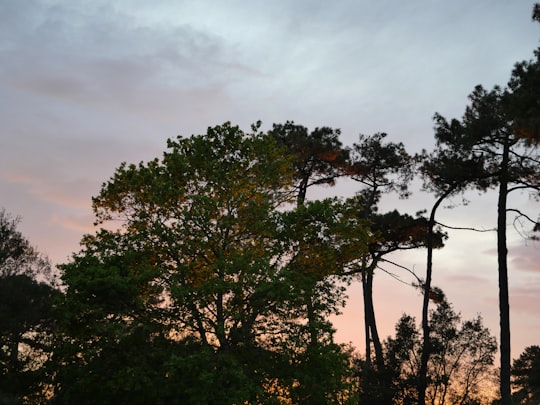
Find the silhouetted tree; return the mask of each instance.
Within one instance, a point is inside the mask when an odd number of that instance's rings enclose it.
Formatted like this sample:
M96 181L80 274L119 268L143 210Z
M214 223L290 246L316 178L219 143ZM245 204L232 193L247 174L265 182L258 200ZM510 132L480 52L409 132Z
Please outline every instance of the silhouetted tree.
M425 245L427 238L427 220L421 216L414 218L406 214L401 214L395 210L384 214L378 213L378 205L383 194L395 192L402 198L408 197L408 185L413 175L414 160L406 151L402 143L385 142L386 134L376 134L372 136L360 136L358 142L353 145L348 175L361 185L361 189L352 200L357 207L359 217L367 223L373 233L373 240L369 246L369 255L358 262L351 272L361 274L364 300L364 319L366 346L366 353L365 357L366 367L370 368L373 347L378 368L382 370L384 366L382 347L377 329L373 300L373 280L375 271L384 261L385 256L398 250L414 249Z
M50 264L47 258L41 255L17 229L19 218L13 218L2 209L0 215L0 376L0 403L22 403L24 398L28 401L39 400L47 389L45 385L45 365L51 353L51 336L54 324L52 313L53 299L59 292L42 280L50 278Z
M349 149L343 147L339 137L341 133L339 129L333 129L329 127L316 128L310 132L306 127L296 124L292 121L288 121L284 124L273 124L273 128L269 133L276 141L278 145L284 146L293 158L294 172L297 205L302 205L305 201L308 188L317 185L334 185L337 178L344 174L344 169L349 157Z
M427 240L426 244L427 250L426 276L420 286L423 292L422 313L421 323L422 327L422 347L419 373L417 382L418 404L425 404L425 394L427 386L427 370L429 358L431 354L430 327L428 319L430 302L434 293L432 286L433 260L433 250L440 246L436 217L437 212L443 201L454 194L461 193L469 187L476 181L478 185L483 186L483 179L490 176L484 173L482 164L475 155L466 158L443 143L437 142L435 150L430 155L424 151L417 159L421 160L420 171L424 179L424 188L436 193L437 198L431 210L428 222Z
M468 321L462 321L460 314L456 313L446 299L441 290L435 288L433 292L437 294L437 307L430 311L429 318L431 334L431 355L429 359L426 397L429 403L456 405L470 403L481 398L491 387L491 374L494 358L497 348L495 339L483 325L481 316ZM388 339L385 345L388 367L391 374L393 383L391 387L394 403L407 404L417 404L418 392L417 380L421 365L421 355L423 348L422 338L414 318L404 314L396 326L396 337Z
M501 393L503 404L510 404L510 333L509 314L506 221L508 211L516 211L520 216L529 217L516 210L507 207L507 200L510 192L528 190L538 196L540 189L540 158L534 145L514 131L512 109L514 99L512 90L504 91L497 87L488 92L478 85L470 97L471 103L467 108L461 121L453 119L450 123L440 115L436 115L436 136L439 147L444 146L453 159L466 165L472 165L474 175L468 180L469 184L481 190L492 188L498 188L497 223L497 238L499 285L499 295L501 326ZM514 89L519 89L513 84Z
M513 379L512 384L518 389L513 395L513 399L516 404L532 405L540 402L540 346L528 346L520 355L518 359L514 360L512 367L512 375Z

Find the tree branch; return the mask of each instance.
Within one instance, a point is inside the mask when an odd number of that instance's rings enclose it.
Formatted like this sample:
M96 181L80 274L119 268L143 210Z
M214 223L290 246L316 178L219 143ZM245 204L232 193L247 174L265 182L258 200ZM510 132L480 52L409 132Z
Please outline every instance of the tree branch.
M534 220L527 215L521 212L520 210L516 209L508 209L505 211L510 212L514 212L518 214L517 218L522 217L526 219L531 222L531 223L536 225L539 222L535 220Z
M381 259L382 262L385 262L397 267L406 271L414 277L418 282L418 283L422 283L422 279L416 275L416 273L412 270L404 266L387 259ZM411 284L406 283L393 273L380 267L381 266L376 266L380 269L386 273L390 275L399 281L405 284L409 285Z
M437 221L436 220L436 224L448 229L457 230L467 230L477 232L493 232L497 230L496 228L486 229L478 229L470 227L455 227L447 225L444 224Z

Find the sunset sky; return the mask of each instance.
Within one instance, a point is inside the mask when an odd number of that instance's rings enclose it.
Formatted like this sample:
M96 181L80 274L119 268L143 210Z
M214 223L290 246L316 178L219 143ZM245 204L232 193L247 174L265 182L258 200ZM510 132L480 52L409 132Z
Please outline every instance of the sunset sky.
M342 143L352 145L361 133L388 132L390 141L402 141L411 153L433 148L433 116L436 111L449 118L461 116L474 85L505 85L516 62L531 58L540 38L540 25L531 21L533 1L519 0L407 0L265 1L213 0L182 1L168 0L0 0L0 207L23 218L19 228L40 251L48 255L55 264L68 261L83 234L92 231L91 199L120 163L146 161L163 154L168 137L204 133L207 127L230 121L248 130L251 123L261 119L264 130L290 119L307 127L328 126L342 129ZM441 287L466 320L480 313L495 336L499 337L495 232L452 231L446 247L434 256L434 284ZM516 358L526 345L540 344L540 244L523 239L509 217L512 356ZM413 279L400 269L388 267L403 283L381 272L375 278L375 307L383 338L393 333L393 327L403 311L418 316L422 305L419 292L406 285ZM458 197L440 212L441 223L489 229L496 225L496 194L469 194L466 207ZM358 283L349 288L350 299L343 315L335 319L338 340L363 349L361 295ZM386 197L382 210L398 209L412 214L431 207L435 196L416 190L408 201ZM393 258L422 276L425 270L425 250L399 255ZM312 191L311 198L337 194L351 196L358 188L353 182L342 182L336 188ZM536 217L540 204L518 194L510 201Z

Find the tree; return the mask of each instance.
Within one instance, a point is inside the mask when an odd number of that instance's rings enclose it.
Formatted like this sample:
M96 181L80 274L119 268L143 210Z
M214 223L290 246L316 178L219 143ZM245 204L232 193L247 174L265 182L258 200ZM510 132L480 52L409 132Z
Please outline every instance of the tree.
M540 346L528 346L520 355L518 359L514 360L512 367L513 384L518 390L513 395L513 399L515 403L524 404L536 404L540 399Z
M14 218L5 211L5 209L0 209L0 277L5 277L17 275L25 275L32 278L39 277L45 281L52 282L51 266L49 260L38 252L22 234L17 229L20 218Z
M300 384L292 390L294 403L318 404L337 403L337 399L343 389L343 383L349 386L349 376L344 382L340 377L349 368L348 357L343 350L333 343L334 328L328 320L328 316L339 312L346 299L344 283L348 281L343 275L343 270L360 256L366 254L368 236L364 224L357 219L355 207L337 199L327 199L320 201L310 201L294 210L284 214L285 224L284 233L289 245L286 256L291 257L284 266L284 270L290 273L290 285L299 301L293 308L297 308L296 318L305 318L307 323L291 325L295 331L292 335L287 337L287 347L300 338L302 343L291 348L290 356L296 360L303 371L297 374L306 379L306 384L299 380ZM335 376L320 384L323 374ZM328 395L328 391L333 392L334 397Z
M22 403L25 397L27 401L34 397L40 397L46 388L43 383L45 379L45 364L51 353L51 335L53 326L52 309L53 298L59 293L52 286L38 279L47 279L50 275L50 264L47 258L41 255L31 246L29 241L16 229L20 218L13 218L2 209L0 213L0 374L2 378L0 384L0 403Z
M334 185L337 178L344 175L349 156L349 150L343 147L339 139L340 131L328 127L316 128L311 132L305 127L288 120L285 124L275 124L269 133L279 145L284 146L293 159L296 201L296 210L289 212L286 216L292 225L285 233L293 235L293 247L287 267L295 277L295 283L302 286L298 296L304 298L299 306L305 308L306 326L305 325L307 351L300 356L305 357L303 374L309 379L310 383L298 385L299 389L292 391L299 393L295 403L327 403L329 399L320 392L320 369L328 369L343 366L345 358L327 357L338 361L323 367L323 358L316 353L329 350L323 346L331 342L333 329L328 321L320 315L331 313L327 309L332 308L337 311L336 302L327 301L331 297L340 297L340 305L344 304L344 289L337 287L336 275L342 273L347 264L364 255L367 237L363 231L365 227L361 225L350 209L336 200L314 201L306 201L307 192L312 186ZM329 295L327 291L336 291Z
M310 384L306 359L333 366L320 369L318 376L343 382L346 376L343 366L344 348L334 344L325 317L339 307L344 294L326 276L330 265L336 268L335 258L345 257L362 238L350 238L352 226L359 236L357 224L349 219L341 203L330 201L306 205L293 212L283 210L291 202L294 169L290 155L275 143L274 138L258 131L257 125L249 135L229 123L208 129L206 134L170 140L164 158L137 165L122 165L92 201L99 225L120 219L122 226L119 230L102 230L83 239L84 249L62 268L67 289L62 311L68 344L62 350L61 364L66 364L57 381L60 403L84 400L84 392L107 381L111 394L109 399L99 399L112 403L130 388L128 375L144 375L143 381L133 395L133 403L275 403L281 397L311 400L305 394ZM317 321L317 351L309 351L311 328L306 326L305 287L315 285L312 303L313 319ZM116 369L113 380L99 374L124 356L109 357L108 353L125 349L131 354L133 341L137 342L137 355ZM95 378L87 384L73 386L71 376L89 372ZM332 404L336 395L322 386L317 397ZM135 359L161 365L148 372L137 367ZM330 390L339 390L339 384L328 384ZM318 243L321 250L316 250L308 243ZM148 348L159 347L158 353Z
M460 314L455 312L440 290L436 289L438 296L437 308L430 311L430 329L432 333L432 354L429 360L426 396L429 403L446 404L465 404L480 400L482 396L490 387L490 374L497 348L495 339L483 325L481 316L468 321L462 321ZM416 382L420 371L423 343L414 318L404 314L396 326L396 337L388 339L385 346L387 359L393 382L392 389L395 403L416 404L418 395Z
M381 133L369 137L361 135L358 142L353 145L351 162L348 171L349 176L363 187L352 200L357 208L359 217L369 225L374 238L373 242L369 246L369 255L358 261L352 272L361 275L364 299L364 316L366 347L366 366L370 368L372 353L372 343L374 349L376 362L379 369L384 369L382 347L377 329L373 301L373 280L375 271L384 261L385 256L399 250L414 249L425 245L426 241L427 223L426 219L420 216L415 218L405 214L401 214L396 210L384 214L380 214L377 207L383 194L395 192L402 198L408 197L408 185L413 175L414 160L406 151L402 143L384 142L386 135Z
M478 85L470 97L471 104L467 108L461 121L453 119L450 123L440 115L436 115L436 137L439 147L443 147L454 162L454 166L461 163L474 166L474 176L464 180L464 185L471 185L480 190L491 188L498 188L497 231L500 318L501 322L501 393L503 404L510 404L510 333L509 312L506 222L508 211L513 211L526 218L530 217L517 210L506 207L509 193L516 191L529 190L537 195L540 190L540 158L533 144L516 134L513 127L514 119L511 106L516 99L512 90L502 91L498 86L489 92ZM512 84L514 91L519 88ZM514 72L513 77L520 74Z
M156 390L166 391L167 386L166 373L167 349L170 353L172 344L166 340L166 330L155 319L161 315L158 305L162 300L162 288L154 283L157 272L143 253L131 251L130 244L136 241L128 234L123 235L103 231L94 236L86 236L83 242L85 248L73 257L70 263L61 266L66 291L56 310L59 321L52 364L54 393L54 403L64 404L117 403L126 401L133 404L156 403L167 403Z
M437 142L436 149L430 155L424 151L416 158L421 161L420 171L424 179L424 189L435 192L437 198L431 209L427 227L428 228L426 245L427 249L426 277L420 285L423 293L422 312L422 345L419 374L417 380L418 404L425 404L425 398L428 381L427 382L428 364L431 353L431 346L429 318L429 303L437 292L432 289L433 263L433 250L441 245L439 234L441 230L437 228L436 214L444 200L453 195L461 193L473 184L481 188L486 186L484 182L487 176L479 159L474 154L468 158L441 142Z
M291 120L283 124L274 124L269 134L276 139L277 144L285 147L293 158L294 172L296 182L297 206L304 205L308 188L317 185L334 185L337 178L344 174L344 170L349 158L349 149L343 147L339 139L340 130L327 127L317 128L310 132L306 127L294 124Z
M528 215L514 208L509 208L506 203L511 192L527 191L536 197L540 196L540 179L539 173L540 157L537 151L537 146L540 136L538 123L540 114L538 107L540 88L540 50L535 50L536 60L516 64L506 90L496 86L490 92L478 85L470 96L470 102L461 121L454 119L449 122L443 117L436 113L436 136L439 154L443 159L436 159L435 168L441 168L432 179L441 196L446 192L451 193L471 186L479 190L498 189L497 219L497 237L500 323L501 389L502 404L510 404L510 329L509 308L506 222L508 212L514 212L521 218L528 219L537 230L536 222ZM471 169L463 172L471 175L468 179L444 174L445 162L454 168L462 164ZM533 9L533 19L538 21L538 3Z

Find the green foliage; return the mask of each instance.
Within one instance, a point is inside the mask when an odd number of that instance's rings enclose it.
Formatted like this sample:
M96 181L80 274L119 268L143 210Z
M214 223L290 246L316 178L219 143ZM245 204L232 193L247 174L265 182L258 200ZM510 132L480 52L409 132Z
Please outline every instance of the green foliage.
M120 397L132 403L180 403L185 404L270 403L292 399L333 403L350 387L346 349L333 343L333 330L326 317L337 312L345 300L344 289L331 278L366 250L366 230L342 201L330 200L306 204L288 212L294 181L293 160L273 137L255 131L249 135L227 122L201 135L170 140L163 158L136 165L122 164L93 201L98 223L109 227L83 239L83 250L62 267L66 293L58 309L62 333L55 355L59 368L54 379L57 403L88 403L90 398L99 403L118 403ZM107 398L87 395L98 387L106 387ZM109 224L120 219L121 229L111 230ZM330 382L322 386L315 382L324 377Z
M315 185L334 185L337 178L344 174L349 157L350 150L343 147L339 139L340 131L328 127L316 128L310 133L306 127L294 124L291 120L283 124L274 124L269 134L276 140L277 144L284 147L292 157L294 168L294 176L296 180L297 204L302 205L305 201L307 189Z

